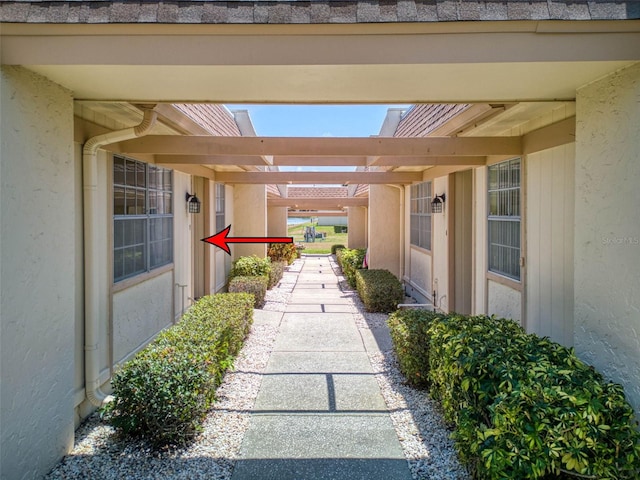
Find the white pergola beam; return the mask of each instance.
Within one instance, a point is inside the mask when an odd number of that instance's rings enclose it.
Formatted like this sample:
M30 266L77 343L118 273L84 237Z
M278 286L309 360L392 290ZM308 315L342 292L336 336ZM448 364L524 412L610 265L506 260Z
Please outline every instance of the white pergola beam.
M300 209L324 209L363 206L368 206L368 197L337 197L329 198L325 197L301 198L289 197L287 198L271 198L267 200L267 205L275 207L288 207Z
M422 181L422 172L216 172L216 181L227 184L347 184L409 184Z

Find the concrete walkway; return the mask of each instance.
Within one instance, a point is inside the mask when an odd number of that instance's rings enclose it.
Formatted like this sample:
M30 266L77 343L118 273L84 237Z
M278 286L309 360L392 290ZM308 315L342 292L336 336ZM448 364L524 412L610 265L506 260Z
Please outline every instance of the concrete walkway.
M236 464L231 480L267 479L280 480L322 479L411 480L411 475L367 356L367 348L375 348L375 342L364 342L355 323L353 301L339 289L338 280L331 267L330 257L306 256L285 313L267 312L258 321L279 322L279 333L269 360L252 414L250 426L244 437L240 458Z

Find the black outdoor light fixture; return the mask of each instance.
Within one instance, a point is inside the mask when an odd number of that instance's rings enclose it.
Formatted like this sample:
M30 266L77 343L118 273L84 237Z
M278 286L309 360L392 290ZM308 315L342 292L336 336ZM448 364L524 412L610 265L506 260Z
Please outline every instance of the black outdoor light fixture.
M201 203L200 201L195 194L186 193L186 199L188 207L188 212L191 213L200 213L200 209Z
M432 211L432 213L442 213L444 204L446 199L446 196L444 192L443 194L439 195L435 195L431 203Z

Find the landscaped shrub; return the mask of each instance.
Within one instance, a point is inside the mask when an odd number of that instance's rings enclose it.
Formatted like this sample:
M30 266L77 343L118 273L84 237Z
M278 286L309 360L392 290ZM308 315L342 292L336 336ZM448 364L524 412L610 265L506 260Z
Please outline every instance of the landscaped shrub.
M270 258L260 258L255 255L250 256L239 257L233 264L230 274L230 278L241 276L268 276L271 269L271 262Z
M103 416L122 434L144 437L156 446L188 443L201 429L201 421L215 399L215 393L224 373L232 364L252 323L253 307L253 297L245 294L220 294L202 298L189 309L179 323L160 333L155 340L117 371L112 380L114 400L103 409Z
M339 251L338 259L344 275L351 287L356 289L356 279L355 274L357 269L362 269L365 255L366 253L366 249L350 249L346 248Z
M331 246L331 253L332 255L336 255L337 254L337 250L344 249L345 247L344 245L340 244L335 244Z
M368 312L380 312L387 313L396 310L398 304L403 302L404 298L404 294L401 283L390 271L381 269L369 270L360 269L355 272L357 290Z
M285 261L276 260L271 262L271 267L268 284L268 289L270 289L277 285L280 280L282 279L285 268L287 266L287 262Z
M434 321L443 315L436 312L419 309L409 309L405 310L397 310L388 317L387 322L393 344L398 360L400 369L410 384L424 387L428 382L429 360L429 350L428 331Z
M338 234L341 233L348 233L348 227L344 225L333 225L334 233Z
M298 258L298 253L295 244L291 243L272 243L269 247L267 255L271 260L272 262L281 261L285 261L288 265L292 264L295 259Z
M238 276L231 278L228 288L229 293L247 293L253 295L254 299L254 308L260 308L263 306L269 281L269 276Z
M600 374L579 360L572 351L545 338L527 334L513 321L493 318L450 315L433 322L424 341L429 342L429 377L432 395L441 402L446 419L454 423L456 445L462 459L470 465L477 478L488 479L590 478L633 479L640 475L640 435L637 431L632 410L624 397L621 387L604 381Z

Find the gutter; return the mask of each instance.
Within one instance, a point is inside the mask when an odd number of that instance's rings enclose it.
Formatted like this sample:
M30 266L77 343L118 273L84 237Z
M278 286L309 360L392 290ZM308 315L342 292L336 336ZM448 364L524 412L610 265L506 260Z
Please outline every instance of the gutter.
M101 273L93 262L101 253L98 249L96 241L102 219L97 217L94 212L97 201L98 171L98 150L105 145L146 135L156 123L157 113L152 110L145 109L142 122L137 126L96 136L86 141L83 148L83 200L84 232L84 278L85 300L85 343L84 347L85 369L85 390L87 399L95 406L100 407L109 400L107 395L100 390L100 367L98 355L99 351L99 329L98 322L100 310L99 303L100 295L99 282Z

